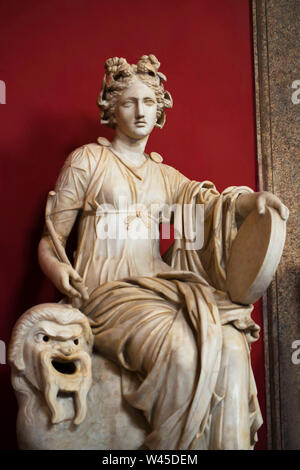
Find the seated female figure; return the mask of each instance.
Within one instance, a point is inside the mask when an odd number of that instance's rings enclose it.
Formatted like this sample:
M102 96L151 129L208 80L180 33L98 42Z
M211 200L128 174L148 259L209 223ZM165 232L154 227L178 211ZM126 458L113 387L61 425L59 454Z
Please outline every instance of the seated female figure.
M165 121L164 109L172 107L171 95L164 89L165 76L158 71L160 65L154 55L142 57L136 65L129 65L125 59L114 58L107 60L104 81L98 102L103 122L116 130L111 143L101 137L97 143L86 145L74 151L67 160L57 181L51 216L58 238L65 244L76 218L80 214L78 245L73 268L59 259L50 237L46 232L39 245L39 256L42 269L60 291L71 299L79 299L81 311L88 316L94 335L96 350L122 367L122 394L129 404L143 412L152 431L146 438L144 446L151 449L251 449L256 441L256 433L262 422L250 360L250 343L258 338L259 328L250 317L252 306L244 306L233 303L226 293L226 266L232 242L238 230L237 220L245 218L253 209L263 213L267 206L275 207L283 218L287 218L287 208L271 193L255 193L247 187L232 187L219 194L212 183L191 181L173 168L162 163L162 157L156 153L145 154L145 146L154 126L162 127ZM175 221L180 221L182 236L177 238L163 261L159 249L159 224L166 219L165 208L176 205ZM194 226L196 235L203 229L203 244L193 244L186 234L188 226ZM196 215L198 205L204 208L204 230ZM132 384L127 371L135 373L139 381ZM188 213L184 207L193 207Z

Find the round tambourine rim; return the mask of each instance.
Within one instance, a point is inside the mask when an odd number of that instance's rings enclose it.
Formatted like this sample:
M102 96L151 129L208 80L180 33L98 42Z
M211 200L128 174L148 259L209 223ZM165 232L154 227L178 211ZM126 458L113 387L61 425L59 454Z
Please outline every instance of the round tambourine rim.
M227 291L232 301L236 303L247 305L256 302L264 293L272 281L281 258L284 246L286 234L286 223L281 217L277 210L270 208L266 208L265 214L261 215L256 211L251 212L242 224L232 245L231 252L227 267ZM269 239L266 245L267 248L261 257L261 261L257 270L253 277L251 284L246 286L238 285L237 269L233 267L238 265L240 270L242 265L238 260L238 256L235 252L235 247L239 242L239 238L245 236L245 230L258 230L256 223L251 225L251 220L260 217L267 217L266 224L269 223Z

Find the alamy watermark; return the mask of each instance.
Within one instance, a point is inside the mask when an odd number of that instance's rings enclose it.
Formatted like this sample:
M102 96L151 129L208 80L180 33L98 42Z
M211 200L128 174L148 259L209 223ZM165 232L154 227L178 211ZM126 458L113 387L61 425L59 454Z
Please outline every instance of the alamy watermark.
M108 239L111 240L154 240L171 238L170 222L174 223L174 239L183 239L184 241L186 250L198 250L202 248L204 240L204 204L173 204L173 205L154 203L147 206L143 204L129 204L127 197L121 197L118 199L118 203L114 205L108 203L99 205L94 214L96 217L96 224L95 226L97 238L104 240ZM161 236L158 228L161 223Z
M6 85L4 81L2 80L0 80L0 104L6 104Z
M6 346L4 341L0 340L0 364L6 364Z
M291 348L296 350L292 353L291 360L294 365L299 365L300 363L300 340L296 340L292 342Z
M294 80L291 86L293 89L297 89L292 93L291 98L291 100L294 105L295 103L295 105L300 103L300 80Z

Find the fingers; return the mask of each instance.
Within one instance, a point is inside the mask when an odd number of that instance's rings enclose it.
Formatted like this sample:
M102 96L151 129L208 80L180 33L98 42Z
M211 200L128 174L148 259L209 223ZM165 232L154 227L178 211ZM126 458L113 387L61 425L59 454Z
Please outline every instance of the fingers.
M276 196L272 195L273 196L270 200L268 205L271 207L272 207L278 211L282 219L285 220L287 215L286 210L287 209Z
M88 294L87 289L84 284L84 282L82 278L77 272L77 271L70 266L68 270L69 271L69 275L73 282L73 285L79 294L79 296L83 298L84 300L88 300L89 299L89 295Z
M69 279L69 273L66 271L65 270L62 274L61 281L61 286L64 293L70 297L80 297L80 293L74 288L71 285Z
M85 286L83 281L77 282L79 281L74 281L74 287L79 291L80 295L84 300L88 300L89 298L88 292L86 287Z
M287 220L289 216L289 211L287 207L283 204L281 204L280 213L281 216L283 220Z
M70 277L75 281L78 282L83 282L83 280L82 278L75 269L70 266L68 266L68 270L67 268Z
M267 206L276 209L279 213L281 217L283 220L287 220L289 215L289 211L287 207L281 202L279 198L271 193L266 192L260 193L257 198L256 204L257 206L257 210L259 214L265 214L266 208Z
M257 199L257 210L260 215L261 215L265 214L266 202L266 197L263 195L259 195Z

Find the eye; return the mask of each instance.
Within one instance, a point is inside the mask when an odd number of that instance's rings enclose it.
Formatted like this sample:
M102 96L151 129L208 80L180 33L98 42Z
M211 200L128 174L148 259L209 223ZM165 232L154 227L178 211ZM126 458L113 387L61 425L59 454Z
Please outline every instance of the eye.
M133 101L129 100L124 102L123 101L122 106L127 108L133 105Z
M79 340L77 339L76 339L73 341L75 345L78 345L79 344Z
M146 99L145 102L145 104L149 106L153 106L155 104L154 100L150 99Z
M35 341L40 343L41 342L45 342L45 343L50 341L50 337L44 333L42 332L35 334Z

